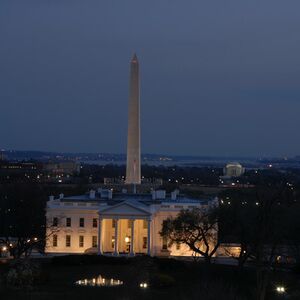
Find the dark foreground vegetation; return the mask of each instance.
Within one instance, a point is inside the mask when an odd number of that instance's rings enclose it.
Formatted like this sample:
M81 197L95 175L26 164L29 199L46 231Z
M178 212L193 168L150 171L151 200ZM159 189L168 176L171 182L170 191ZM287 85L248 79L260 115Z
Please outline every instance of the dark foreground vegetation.
M31 270L31 280L16 281L11 282L7 275L9 268L8 264L0 265L1 282L0 289L1 299L43 300L54 299L164 299L215 299L230 300L237 299L242 300L255 299L255 273L251 267L241 271L233 266L212 264L208 265L200 262L190 261L180 261L172 259L161 259L144 256L132 258L119 258L91 256L67 256L50 259L33 260L25 267ZM281 299L276 291L276 286L284 283L287 290L288 299L299 299L300 295L299 282L300 278L295 273L291 272L272 272L271 280L267 290L267 299ZM107 278L121 279L125 283L119 287L83 287L75 286L73 282L82 279L95 277L101 275ZM144 290L139 287L140 282L147 282L150 286Z

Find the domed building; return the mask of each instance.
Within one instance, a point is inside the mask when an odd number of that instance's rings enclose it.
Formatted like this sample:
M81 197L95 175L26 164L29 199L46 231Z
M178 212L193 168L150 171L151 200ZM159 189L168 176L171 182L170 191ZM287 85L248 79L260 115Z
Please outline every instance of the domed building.
M244 174L245 170L245 168L238 162L229 162L224 168L223 172L225 177L238 177Z

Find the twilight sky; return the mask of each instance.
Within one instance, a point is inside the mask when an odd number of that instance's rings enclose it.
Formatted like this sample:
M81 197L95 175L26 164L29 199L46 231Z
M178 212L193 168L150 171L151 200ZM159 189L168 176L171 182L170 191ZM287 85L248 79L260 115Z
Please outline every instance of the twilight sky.
M209 1L195 0L125 0L0 0L0 148L24 150L33 150L101 152L125 153L126 147L129 61L135 50L140 60L141 78L141 97L142 149L144 153L238 156L259 155L274 155L287 156L300 154L300 0L213 0Z

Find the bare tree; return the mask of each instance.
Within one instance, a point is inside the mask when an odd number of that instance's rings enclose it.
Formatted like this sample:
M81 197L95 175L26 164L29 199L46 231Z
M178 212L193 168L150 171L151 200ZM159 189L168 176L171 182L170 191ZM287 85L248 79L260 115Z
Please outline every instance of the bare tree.
M191 250L198 254L202 255L207 263L210 263L220 244L218 240L218 208L214 207L212 208L202 209L198 208L194 208L190 210L183 210L174 218L169 218L164 221L160 235L168 239L170 247L174 243L180 243L188 245Z

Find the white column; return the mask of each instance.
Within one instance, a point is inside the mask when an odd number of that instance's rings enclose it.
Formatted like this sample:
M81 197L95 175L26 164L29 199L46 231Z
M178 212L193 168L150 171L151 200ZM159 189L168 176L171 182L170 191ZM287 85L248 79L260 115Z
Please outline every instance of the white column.
M132 222L131 233L131 238L130 251L130 255L133 256L134 254L134 227L135 221L133 218Z
M150 257L151 253L151 219L149 219L148 222L147 242L147 253Z
M97 240L98 244L97 242L98 250L98 255L102 255L103 254L102 241L102 220L99 216L98 221L98 242Z
M120 220L116 219L115 220L115 244L114 255L118 255L119 254L118 249L118 224L119 222L118 221Z

